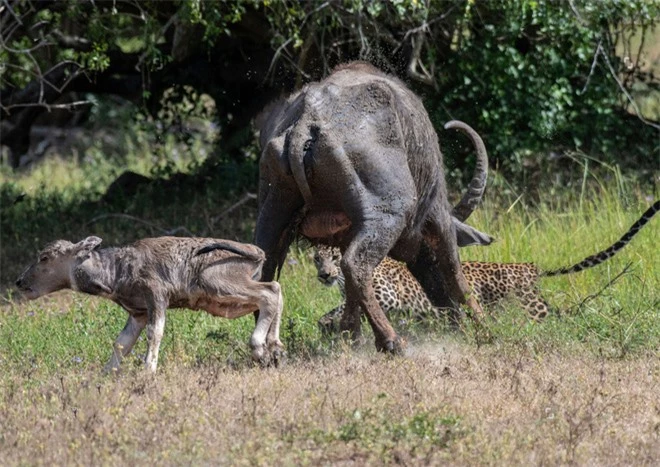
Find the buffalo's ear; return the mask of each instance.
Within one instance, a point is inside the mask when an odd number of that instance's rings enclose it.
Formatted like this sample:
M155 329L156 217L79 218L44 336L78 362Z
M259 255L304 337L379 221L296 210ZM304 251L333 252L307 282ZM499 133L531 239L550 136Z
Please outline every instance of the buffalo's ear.
M99 245L101 244L102 240L101 238L94 236L90 236L73 245L72 251L77 257L82 256L88 253L93 250Z
M474 245L488 245L490 244L495 240L487 234L481 232L468 225L463 223L454 217L452 215L451 219L455 229L458 247L462 247Z

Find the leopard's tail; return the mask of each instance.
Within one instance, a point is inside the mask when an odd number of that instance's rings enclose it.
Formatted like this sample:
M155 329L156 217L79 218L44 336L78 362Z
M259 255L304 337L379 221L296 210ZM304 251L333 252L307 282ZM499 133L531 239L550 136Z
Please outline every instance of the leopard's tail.
M644 213L619 240L608 248L602 251L588 257L574 265L557 269L552 271L545 271L541 272L541 276L553 276L574 273L596 266L604 262L616 254L620 250L626 246L631 240L652 218L660 209L660 201L655 201L653 205L647 209Z

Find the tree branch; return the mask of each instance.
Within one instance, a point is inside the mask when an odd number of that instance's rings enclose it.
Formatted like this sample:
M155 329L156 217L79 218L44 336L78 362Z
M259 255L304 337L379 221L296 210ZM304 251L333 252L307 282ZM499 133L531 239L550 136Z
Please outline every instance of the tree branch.
M589 85L591 78L592 77L596 67L598 56L600 53L602 40L602 36L596 48L593 59L589 74L582 90L578 92L578 95L581 95L585 93Z
M65 35L60 30L55 30L51 33L56 39L59 45L63 47L68 48L74 49L78 51L87 51L91 50L91 42L87 39L81 37Z
M433 87L437 92L438 88L437 83L431 73L426 70L421 59L421 51L424 39L423 31L417 32L417 37L412 37L411 39L413 47L413 51L410 58L407 70L408 75L412 78L422 83ZM418 64L421 69L421 73L417 71Z
M86 227L101 220L111 218L117 218L130 220L134 222L140 223L160 232L164 235L172 235L181 232L189 236L193 236L195 235L186 228L182 226L174 227L176 228L166 229L162 228L157 225L134 216L121 213L110 213L104 214L95 217L83 225Z
M210 219L210 227L214 226L219 220L225 217L241 206L249 201L257 198L257 195L249 192L247 192L241 199L217 215Z
M11 93L8 97L4 97L0 107L8 115L11 108L22 107L26 104L47 104L57 98L63 91L69 83L81 73L82 68L78 63L71 61L66 61L56 65L43 74L36 72L37 78L31 82L24 88ZM44 82L48 85L44 87Z
M642 114L636 102L632 96L625 87L619 78L610 61L608 56L604 52L600 43L598 47L600 51L613 79L615 80L620 89L626 97L633 108L637 117L645 124L654 128L660 130L660 125L654 123L646 119Z

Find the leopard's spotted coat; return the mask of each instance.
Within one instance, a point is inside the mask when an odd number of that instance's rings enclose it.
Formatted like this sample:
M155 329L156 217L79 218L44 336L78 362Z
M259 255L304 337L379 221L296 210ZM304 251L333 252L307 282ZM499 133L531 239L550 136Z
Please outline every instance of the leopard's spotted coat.
M540 277L574 273L600 264L613 256L628 243L638 232L660 209L660 201L656 201L620 239L608 248L583 260L575 265L551 271L543 271L532 263L498 263L466 261L462 263L463 272L473 292L480 303L487 306L494 304L508 297L515 297L532 319L541 319L548 315L548 305L541 295L538 284ZM395 310L410 312L413 316L418 318L429 315L436 315L440 312L431 303L421 286L404 264L391 258L387 257L374 269L373 282L376 297L385 314ZM317 278L324 284L330 286L337 282L344 297L344 278L339 266L341 255L339 249L325 246L317 246L314 256L314 262L317 269ZM345 307L343 303L319 319L319 327L324 332L336 331Z

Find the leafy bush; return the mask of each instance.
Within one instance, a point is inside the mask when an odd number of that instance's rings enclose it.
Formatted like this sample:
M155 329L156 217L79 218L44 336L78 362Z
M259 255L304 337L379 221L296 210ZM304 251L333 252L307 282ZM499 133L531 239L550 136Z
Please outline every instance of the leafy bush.
M447 119L447 108L456 117L475 124L487 137L490 154L510 172L523 171L523 158L533 152L566 149L575 149L591 152L610 161L617 159L623 164L641 161L652 163L657 157L657 128L645 125L625 112L628 102L617 82L621 73L625 82L647 78L636 64L623 65L624 58L616 55L617 41L629 41L635 31L645 31L657 21L658 5L643 1L619 2L577 3L573 10L564 3L510 0L503 9L499 4L485 2L466 8L464 32L455 41L453 53L446 58L440 80L443 92L428 97L429 107L437 109L432 115L438 124Z

